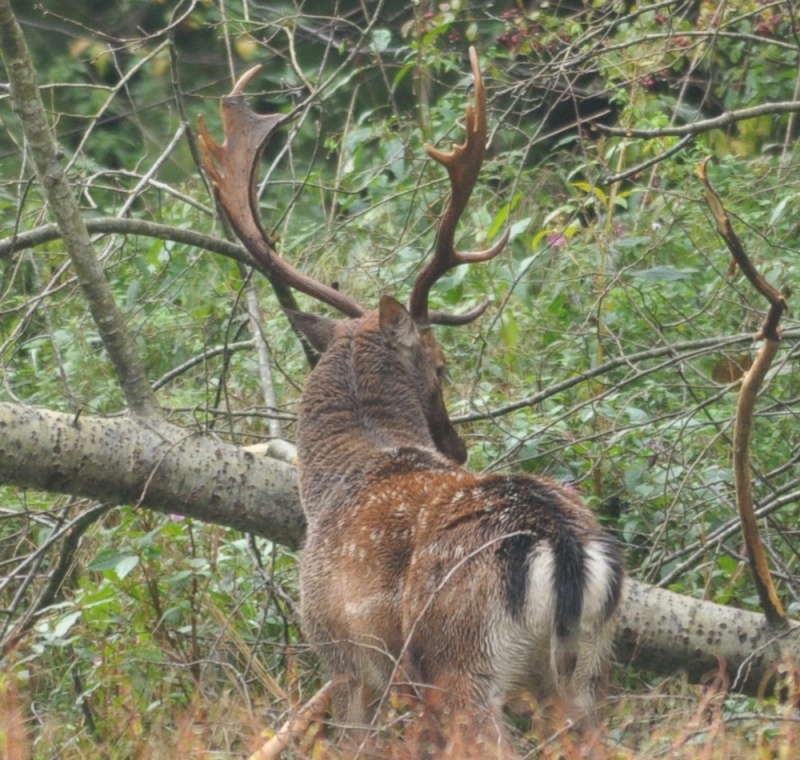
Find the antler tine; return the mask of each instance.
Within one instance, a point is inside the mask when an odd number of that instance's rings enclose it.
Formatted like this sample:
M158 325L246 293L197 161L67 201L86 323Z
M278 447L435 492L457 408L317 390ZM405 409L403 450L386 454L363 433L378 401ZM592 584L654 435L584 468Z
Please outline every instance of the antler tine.
M446 326L460 326L471 323L481 316L486 310L491 302L487 299L483 299L475 308L460 314L451 314L437 310L433 310L429 311L429 316L428 323Z
M457 265L487 261L498 255L508 242L509 230L505 232L498 243L485 251L459 252L455 250L454 241L457 224L468 202L478 176L484 158L486 142L486 96L475 47L470 47L469 52L474 82L475 108L470 103L466 109L466 138L463 144L455 144L450 152L444 152L426 144L425 149L428 154L447 169L451 186L451 196L438 228L433 256L417 277L409 303L410 313L419 324L435 323L457 325L469 323L482 314L488 303L484 303L466 314L453 316L428 311L428 297L431 286L442 276Z
M287 262L274 250L260 220L256 190L259 159L267 140L276 129L294 118L293 114L256 115L244 98L245 89L261 68L256 66L244 73L235 84L231 92L221 100L221 114L225 138L221 146L211 137L201 117L199 121L200 143L205 168L211 179L218 202L236 234L273 283L283 283L331 306L350 317L361 317L366 311L362 306L334 288L319 282L304 274Z

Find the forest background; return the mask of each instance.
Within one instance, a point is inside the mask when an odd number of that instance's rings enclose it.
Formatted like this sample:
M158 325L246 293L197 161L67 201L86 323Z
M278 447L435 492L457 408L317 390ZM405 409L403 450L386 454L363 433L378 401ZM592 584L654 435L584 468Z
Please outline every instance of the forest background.
M755 265L788 302L780 345L759 397L750 449L755 505L773 578L788 617L800 618L798 534L800 502L800 326L791 311L800 269L797 211L800 201L800 19L797 2L439 2L398 3L350 0L254 2L21 0L11 3L31 51L57 154L88 233L88 270L76 258L71 235L34 172L36 146L11 106L8 83L0 85L0 584L0 744L11 757L240 756L324 679L303 640L297 608L297 551L302 539L290 442L308 360L268 284L222 225L196 155L197 116L220 138L219 99L245 69L262 62L250 99L258 112L299 111L297 120L267 146L261 215L289 261L370 304L382 293L405 294L432 241L447 182L421 146L460 140L469 88L468 45L478 48L489 93L490 143L484 170L460 233L466 247L482 247L510 228L511 244L491 265L455 270L434 289L438 307L462 311L490 298L488 313L471 327L438 331L449 360L448 406L469 446L471 469L541 473L571 482L624 545L631 578L692 600L760 614L737 517L731 450L738 385L755 358L767 303L733 267L695 172L702 161ZM629 644L620 648L611 683L607 739L618 756L790 757L796 750L800 676L789 658L776 664L779 692L740 683L725 662L694 667L673 651L644 663ZM520 724L519 744L536 757L559 756L564 746Z

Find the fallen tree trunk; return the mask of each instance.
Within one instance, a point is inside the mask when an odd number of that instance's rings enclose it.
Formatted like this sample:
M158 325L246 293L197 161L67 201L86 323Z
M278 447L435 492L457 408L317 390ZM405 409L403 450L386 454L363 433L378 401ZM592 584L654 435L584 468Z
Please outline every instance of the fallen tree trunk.
M94 499L112 505L137 505L170 514L174 513L256 534L291 548L298 548L305 531L305 521L299 505L296 471L291 464L156 420L139 420L126 416L107 418L72 415L0 402L0 483L43 491Z
M786 659L800 661L800 624L791 621L788 630L775 631L769 627L764 615L695 599L629 579L626 584L615 645L618 660L640 669L662 674L685 672L692 683L704 682L709 676L722 674L728 679L730 690L754 695L768 691L776 663Z
M133 504L166 513L174 513L250 532L294 549L302 542L305 523L299 502L294 466L255 451L239 448L205 435L196 434L168 424L125 417L106 418L84 417L0 403L0 484L92 498L112 505ZM785 656L800 662L800 625L794 623L780 635L770 632L763 615L697 600L632 580L627 581L617 637L617 657L621 663L662 675L684 670L692 682L701 682L706 675L726 669L732 690L756 694L773 673L775 663Z

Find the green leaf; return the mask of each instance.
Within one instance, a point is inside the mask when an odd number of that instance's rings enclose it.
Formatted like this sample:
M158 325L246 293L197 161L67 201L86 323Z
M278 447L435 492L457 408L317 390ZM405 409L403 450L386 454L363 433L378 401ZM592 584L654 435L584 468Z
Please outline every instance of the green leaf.
M505 225L508 219L510 212L510 204L504 204L493 218L492 223L487 232L487 237L490 239L494 238Z
M739 566L738 561L728 555L721 555L717 560L717 566L722 570L725 575L730 577L735 574Z
M129 555L121 558L114 568L114 570L119 580L123 580L139 563L139 557L136 555Z
M67 614L60 618L53 629L53 634L55 637L62 638L66 635L74 624L81 616L82 612L78 610Z
M769 220L769 226L774 226L781 217L788 203L798 197L794 194L791 194L780 200L773 210Z
M501 337L505 345L510 348L516 347L518 342L519 332L516 320L511 312L507 310L503 312L501 320Z
M509 237L509 241L512 241L527 231L532 222L532 218L528 217L513 223L510 228Z
M650 237L640 236L631 236L629 237L625 236L614 241L614 247L623 249L632 248L638 248L650 245L651 241Z
M380 53L386 50L391 43L392 35L391 31L384 29L375 29L372 34L372 44L375 51Z
M120 580L127 576L137 565L139 561L139 556L128 553L123 553L109 548L109 550L101 551L95 559L89 564L88 569L94 571L104 572L110 570L114 571Z

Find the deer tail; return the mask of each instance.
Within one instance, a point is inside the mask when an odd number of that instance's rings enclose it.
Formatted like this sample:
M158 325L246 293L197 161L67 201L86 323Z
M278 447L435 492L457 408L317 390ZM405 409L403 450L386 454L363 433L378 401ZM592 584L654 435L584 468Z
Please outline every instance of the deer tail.
M614 540L601 534L584 541L571 531L566 531L553 545L553 580L555 596L553 623L551 631L551 667L557 689L563 696L569 691L568 687L581 656L581 642L587 636L591 637L593 651L596 647L598 635L606 626L618 604L624 571L620 554Z

